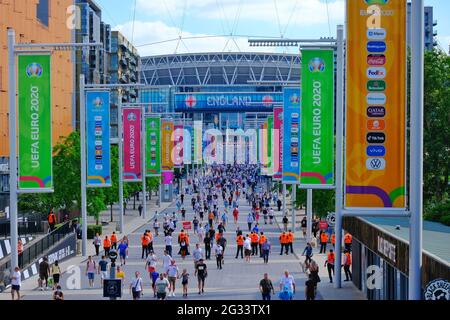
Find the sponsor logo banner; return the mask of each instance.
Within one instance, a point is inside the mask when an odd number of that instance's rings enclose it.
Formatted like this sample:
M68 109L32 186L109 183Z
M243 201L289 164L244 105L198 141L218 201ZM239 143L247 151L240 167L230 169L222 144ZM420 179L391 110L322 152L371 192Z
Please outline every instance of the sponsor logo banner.
M183 125L175 125L174 128L173 136L172 138L174 143L173 154L174 167L177 168L182 168L183 166L183 150L184 144L183 139L184 141L183 130Z
M174 145L172 141L172 134L174 130L174 125L172 121L168 120L161 120L161 149L162 149L161 153L162 171L173 171L173 163L172 152Z
M51 58L49 54L43 55L18 55L18 62L18 162L18 190L24 190L38 192L52 192L53 187L52 164L52 122L51 117L52 113L51 104Z
M347 89L345 160L345 208L406 208L405 194L406 176L405 168L406 152L405 144L406 112L406 0L373 0L359 1L347 0L347 76Z
M158 117L146 117L146 125L145 123L146 133L146 176L161 176L161 119Z
M193 147L194 145L194 133L193 135L194 130L192 126L190 125L185 125L183 131L183 140L184 144L183 149L183 163L186 164L192 164L192 161L194 153Z
M123 179L125 182L142 181L141 149L141 116L142 112L140 108L123 108L123 114Z
M334 156L334 54L332 50L302 50L302 104L301 127L301 176L300 183L308 185L315 185L319 188L322 186L332 186L334 183ZM320 72L310 72L312 68L308 68L312 61L320 61Z
M203 149L202 151L203 143L203 122L201 121L194 121L194 160L193 158L194 164L201 164L203 160L202 159L202 155Z
M110 159L111 155L110 146L110 91L87 91L85 100L86 102L86 122L87 164L87 187L104 187L111 186L111 176Z
M301 92L300 88L284 88L283 91L283 156L282 158L283 162L282 166L283 170L282 182L286 184L300 184L300 142Z

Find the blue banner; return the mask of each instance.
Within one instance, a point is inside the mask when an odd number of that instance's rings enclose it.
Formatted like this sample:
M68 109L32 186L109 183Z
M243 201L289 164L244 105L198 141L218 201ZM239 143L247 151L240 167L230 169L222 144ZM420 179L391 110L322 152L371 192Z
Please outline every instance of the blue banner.
M283 93L284 106L283 111L283 143L282 166L282 182L286 184L300 184L300 130L301 118L300 120L301 112L301 93L300 88L284 88Z
M227 93L220 92L216 93L191 93L187 94L183 93L176 93L174 96L176 112L198 112L209 111L232 112L271 112L275 105L281 105L283 101L283 96L281 92L261 92Z
M110 149L110 91L86 91L86 117L87 125L86 135L87 151L87 187L111 187Z

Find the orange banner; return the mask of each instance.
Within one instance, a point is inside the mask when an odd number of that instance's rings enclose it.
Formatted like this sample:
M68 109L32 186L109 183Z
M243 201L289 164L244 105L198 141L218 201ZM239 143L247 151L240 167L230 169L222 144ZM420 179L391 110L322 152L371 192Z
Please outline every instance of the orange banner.
M347 0L347 105L346 130L345 207L390 208L405 208L405 187L406 183L405 160L406 87L406 0Z
M174 144L172 140L172 134L174 130L174 122L166 120L161 120L161 128L162 132L161 139L161 144L162 152L161 157L162 167L162 171L173 171L174 163L173 164L172 151L174 148Z

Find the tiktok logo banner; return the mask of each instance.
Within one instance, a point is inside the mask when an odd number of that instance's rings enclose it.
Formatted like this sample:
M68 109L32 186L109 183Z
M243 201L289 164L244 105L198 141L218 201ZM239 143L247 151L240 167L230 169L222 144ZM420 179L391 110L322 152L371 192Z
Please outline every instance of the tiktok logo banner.
M141 149L141 115L142 113L140 108L124 108L123 111L123 180L127 182L142 181Z

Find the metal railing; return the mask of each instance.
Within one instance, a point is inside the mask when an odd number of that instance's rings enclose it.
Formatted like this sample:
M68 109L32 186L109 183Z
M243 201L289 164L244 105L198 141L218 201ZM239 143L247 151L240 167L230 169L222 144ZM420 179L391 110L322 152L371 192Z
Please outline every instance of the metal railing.
M42 221L33 219L34 220L20 221L18 223L18 235L19 237L24 236L34 235L39 233L43 233L44 229ZM0 223L0 238L8 238L10 235L10 224L9 220L1 222Z
M56 229L49 233L43 238L34 243L33 242L30 246L26 246L23 252L19 257L19 267L22 269L26 268L49 249L63 239L68 235L74 232L71 221L68 221ZM9 274L11 267L11 262L9 257L6 257L4 262L0 262L0 287L2 286L6 287L9 283Z

